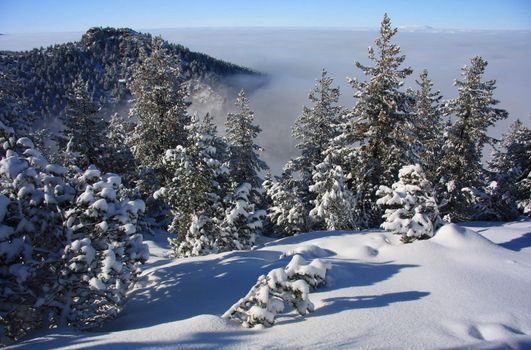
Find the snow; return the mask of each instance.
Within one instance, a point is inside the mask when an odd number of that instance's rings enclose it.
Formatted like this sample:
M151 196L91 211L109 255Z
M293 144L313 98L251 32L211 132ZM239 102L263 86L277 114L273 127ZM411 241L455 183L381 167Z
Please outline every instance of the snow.
M97 200L91 205L92 210L93 209L98 210L104 212L106 212L108 209L108 204L106 200L107 199L102 198Z
M0 172L13 179L20 173L28 168L28 164L25 160L21 159L17 156L8 156L0 161Z
M27 137L21 137L23 138L19 138L16 143L21 146L26 148L30 148L30 149L34 148L34 145L32 141Z
M89 281L89 285L92 289L99 290L104 290L106 289L106 285L100 280L95 277L94 277Z
M29 339L7 349L119 349L204 349L208 348L265 349L273 348L352 349L436 349L447 348L488 349L511 348L522 349L531 347L531 300L531 220L507 223L471 223L443 226L432 239L403 244L399 236L379 230L311 232L271 242L252 251L239 251L175 260L166 257L167 247L165 233L156 234L154 241L148 241L151 257L122 315L99 330L91 332L57 329L40 332ZM277 279L282 279L285 268L293 258L287 256L289 251L297 251L299 266L316 258L314 246L320 248L316 271L331 263L332 268L326 273L326 285L310 290L309 296L316 310L301 317L295 310L276 315L275 324L270 328L247 329L220 316L252 287L259 277L274 271ZM272 309L252 310L263 317ZM100 286L97 280L90 280L92 288Z
M89 181L93 179L97 178L101 176L101 172L99 170L95 169L87 169L84 173L82 177L85 181Z

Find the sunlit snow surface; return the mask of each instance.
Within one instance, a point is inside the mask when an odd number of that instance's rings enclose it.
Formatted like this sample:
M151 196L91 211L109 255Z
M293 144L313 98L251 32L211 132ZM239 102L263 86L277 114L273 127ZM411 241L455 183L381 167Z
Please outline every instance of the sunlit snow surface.
M443 227L433 239L406 245L400 243L396 237L382 231L345 232L341 231L309 233L276 241L264 242L262 247L252 251L240 251L198 258L171 260L164 257L167 247L163 235L150 242L152 257L146 266L141 284L133 293L124 313L100 331L83 333L70 330L45 331L11 348L18 349L211 349L302 349L438 349L445 348L498 349L508 345L520 350L531 347L531 220L509 223L472 223L460 226L450 225ZM310 260L317 257L333 264L327 276L328 285L311 293L310 298L315 305L315 312L303 317L294 312L280 315L272 329L245 329L234 323L220 318L221 314L248 291L259 275L287 264L295 252Z

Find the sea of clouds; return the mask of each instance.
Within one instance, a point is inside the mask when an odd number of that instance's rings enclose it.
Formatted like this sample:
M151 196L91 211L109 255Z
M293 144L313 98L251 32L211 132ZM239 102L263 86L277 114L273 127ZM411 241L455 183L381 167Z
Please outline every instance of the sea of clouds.
M342 91L341 104L347 107L354 105L353 92L345 77L357 77L363 79L360 71L354 67L355 60L368 65L367 49L378 35L377 30L363 29L293 29L271 28L180 28L175 29L141 30L156 35L160 35L165 39L224 60L251 68L269 75L268 83L249 92L250 104L255 112L257 122L263 130L258 142L265 148L264 156L274 173L278 174L286 161L297 154L290 132L294 121L308 102L307 97L322 69L326 68ZM427 68L437 88L445 98L454 98L457 92L452 82L460 76L461 68L475 55L480 55L489 62L484 78L497 80L495 96L500 102L499 107L504 108L510 113L509 120L502 121L488 131L491 136L498 137L505 132L509 124L518 118L531 127L531 31L447 31L419 29L407 29L397 34L396 39L406 57L405 65L413 67L413 76L405 82L405 87L415 87L415 81L422 69ZM0 50L23 50L62 42L78 40L82 33L65 33L0 35ZM216 117L220 126L226 116L221 113ZM249 87L249 82L242 78L241 87Z

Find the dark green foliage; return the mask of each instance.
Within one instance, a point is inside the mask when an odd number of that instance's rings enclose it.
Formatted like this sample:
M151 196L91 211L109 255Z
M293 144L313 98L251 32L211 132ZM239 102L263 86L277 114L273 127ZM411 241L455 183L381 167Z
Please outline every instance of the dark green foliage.
M92 100L100 102L103 106L116 105L129 99L129 92L125 84L132 76L131 67L139 63L141 51L151 52L152 35L139 33L130 29L100 28L92 28L85 33L79 42L68 43L22 52L0 52L0 71L7 75L16 88L11 95L14 100L27 102L27 108L30 113L34 113L40 121L62 115L67 104L67 93L73 82L79 77L87 83ZM180 45L166 43L170 54L179 61L185 79L200 78L213 82L221 77L236 74L256 74L251 70L218 60L204 54L193 52Z

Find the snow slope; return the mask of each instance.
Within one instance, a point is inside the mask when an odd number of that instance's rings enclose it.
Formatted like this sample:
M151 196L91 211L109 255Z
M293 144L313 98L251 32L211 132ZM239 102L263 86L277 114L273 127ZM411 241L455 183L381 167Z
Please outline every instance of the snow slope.
M230 349L329 349L422 349L465 348L470 349L531 348L531 221L510 223L472 223L462 226L448 225L440 229L435 238L404 245L394 236L379 230L356 232L315 232L264 243L262 247L253 251L242 251L172 261L164 257L166 246L159 242L151 242L152 259L148 263L140 286L132 293L131 300L122 316L97 332L79 332L71 330L44 331L11 348L16 349ZM246 293L260 275L287 264L293 254L300 254L308 260L318 257L333 264L327 276L328 285L309 294L317 310L303 318L293 311L280 316L272 329L246 329L220 318L221 314Z

